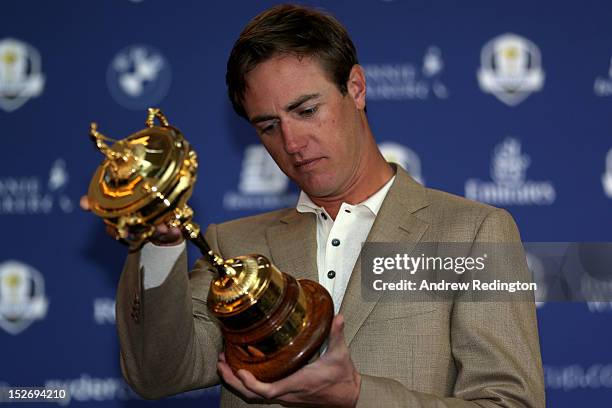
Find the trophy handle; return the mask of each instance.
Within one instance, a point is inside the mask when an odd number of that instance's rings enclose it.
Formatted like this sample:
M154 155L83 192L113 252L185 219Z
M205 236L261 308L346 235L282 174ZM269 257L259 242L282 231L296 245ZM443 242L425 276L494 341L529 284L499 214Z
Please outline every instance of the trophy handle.
M165 127L169 127L169 123L166 117L161 111L159 108L148 108L148 115L146 121L145 120L145 125L150 128L155 126L155 118L157 118L162 126Z
M116 140L108 137L101 133L97 130L98 126L94 121L90 125L90 137L94 143L97 149L101 152L112 162L122 157L122 154L111 149L107 143L107 141L112 143L119 142Z

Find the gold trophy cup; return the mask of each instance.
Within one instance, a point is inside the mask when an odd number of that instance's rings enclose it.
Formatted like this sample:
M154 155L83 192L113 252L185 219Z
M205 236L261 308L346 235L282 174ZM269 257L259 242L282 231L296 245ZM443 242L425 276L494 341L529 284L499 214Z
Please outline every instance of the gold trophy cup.
M280 271L265 256L253 254L225 260L212 250L206 242L197 224L192 221L193 211L187 204L195 183L198 164L196 154L180 131L171 125L160 110L149 108L145 128L121 140L110 139L99 132L95 123L91 124L90 136L98 149L106 156L103 162L97 169L89 185L88 198L92 212L101 217L114 233L116 238L125 242L133 249L138 249L154 234L156 224L165 223L180 228L185 236L199 248L215 275L210 286L207 304L209 311L219 321L225 342L226 360L233 370L247 369L263 382L275 381L292 373L308 362L316 353L329 333L333 316L333 303L327 291L318 283L308 280L298 280Z

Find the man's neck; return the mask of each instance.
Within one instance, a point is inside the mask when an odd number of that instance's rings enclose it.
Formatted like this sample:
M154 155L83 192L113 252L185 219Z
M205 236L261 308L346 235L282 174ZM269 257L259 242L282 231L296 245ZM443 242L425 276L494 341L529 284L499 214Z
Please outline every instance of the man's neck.
M373 161L372 165L363 167L349 187L342 193L334 196L326 197L310 197L313 202L320 207L323 207L330 216L335 220L343 202L354 205L363 202L383 187L394 175L394 169L381 157Z

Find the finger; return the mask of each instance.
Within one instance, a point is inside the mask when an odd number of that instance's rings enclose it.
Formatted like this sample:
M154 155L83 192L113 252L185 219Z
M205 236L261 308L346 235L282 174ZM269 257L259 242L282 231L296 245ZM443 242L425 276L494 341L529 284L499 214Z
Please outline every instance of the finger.
M81 197L79 202L80 208L86 211L90 211L91 208L88 197L89 196L85 195Z
M169 227L169 233L174 234L178 236L182 236L182 230L178 227Z
M262 396L267 399L271 399L276 397L274 388L273 383L265 383L258 380L253 374L246 370L242 369L237 372L237 375L240 379L242 384L251 392Z
M246 370L239 370L237 374L241 381L248 390L264 397L267 399L278 399L289 402L293 402L292 394L303 392L308 380L304 375L305 368L302 368L295 373L275 382L267 383L259 381L253 374Z
M183 237L181 229L177 227L168 227L168 230L166 235L173 238L175 240L179 239Z
M168 225L164 223L160 223L155 226L155 233L156 235L160 235L167 234L169 229Z
M240 393L246 397L250 399L263 399L263 397L249 390L242 382L240 378L235 375L230 367L227 363L222 361L218 361L217 366L218 371L220 375L227 384Z
M105 229L106 229L106 233L111 236L117 240L121 239L120 238L117 232L117 230L109 225L107 225Z
M169 244L174 245L179 243L183 241L183 237L182 233L180 229L176 227L170 227L163 223L156 225L155 231L151 239L153 243L162 245Z
M328 352L329 352L340 347L346 347L346 344L344 336L344 319L343 315L339 314L334 317L330 331L328 342Z

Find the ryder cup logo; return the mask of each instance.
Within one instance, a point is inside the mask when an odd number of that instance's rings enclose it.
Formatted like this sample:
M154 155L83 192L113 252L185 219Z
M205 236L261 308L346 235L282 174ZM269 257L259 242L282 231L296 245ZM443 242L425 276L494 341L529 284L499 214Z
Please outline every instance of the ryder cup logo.
M493 39L484 46L481 53L481 67L478 72L479 85L484 92L491 93L501 101L510 106L517 105L533 92L542 90L545 76L541 66L541 56L538 47L529 40L514 34L504 34Z
M387 162L396 163L406 170L417 182L424 185L424 181L421 170L421 162L419 156L413 151L407 147L393 142L384 142L379 144L379 148L383 156Z
M39 96L43 91L45 79L41 71L41 64L39 52L29 45L21 41L10 38L0 40L0 108L8 112L16 110L31 98Z
M604 191L607 196L612 199L612 149L610 149L607 154L606 161L606 172L602 176L602 182Z
M245 148L238 190L227 192L223 199L224 209L231 210L272 209L285 207L294 205L297 201L297 194L288 192L289 180L286 176L278 167L272 158L262 145L250 145Z
M446 99L449 95L449 91L441 80L441 74L444 68L441 50L437 47L431 46L426 51L420 64L407 62L403 63L363 64L367 82L367 99L372 100L411 100Z
M13 260L0 263L0 326L9 333L15 335L24 330L35 320L43 319L47 313L48 301L44 293L44 281L42 275L34 268L26 264Z
M512 138L506 138L502 143L496 146L491 163L491 177L494 182L488 182L475 179L468 179L465 184L465 197L471 199L495 205L550 205L555 201L556 193L553 183L546 181L532 181L526 179L526 172L530 162L529 156L521 152L521 144L519 140Z
M110 92L114 99L121 105L129 109L138 110L157 105L166 95L171 83L171 74L170 67L163 55L151 46L143 45L133 45L123 49L114 57L107 70L107 80Z

